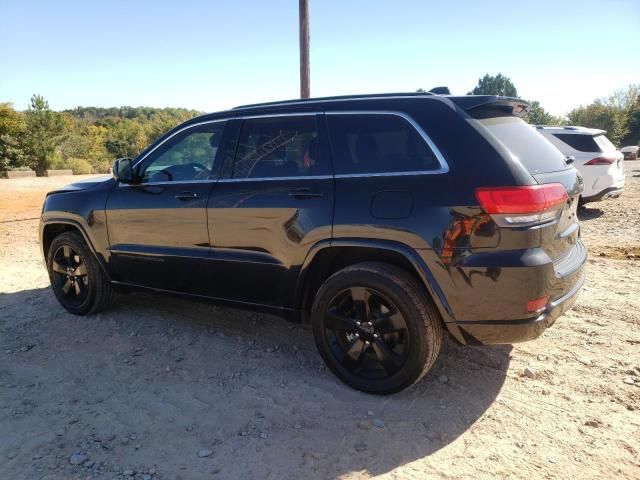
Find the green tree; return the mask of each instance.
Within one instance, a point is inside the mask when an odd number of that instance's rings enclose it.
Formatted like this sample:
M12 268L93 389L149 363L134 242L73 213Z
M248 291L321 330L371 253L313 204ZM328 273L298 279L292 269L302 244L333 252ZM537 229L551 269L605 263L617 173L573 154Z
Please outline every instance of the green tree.
M122 119L110 120L107 124L107 132L105 140L105 146L108 152L114 157L134 157L147 146L148 142L143 124L127 118Z
M640 145L640 96L633 104L628 106L626 117L626 133L622 140L622 146L631 145Z
M500 73L494 76L487 74L480 78L476 87L467 94L469 95L496 95L512 97L518 97L517 89L509 78Z
M581 106L569 112L567 116L570 124L573 125L606 130L607 136L616 146L620 145L621 141L625 136L627 132L626 117L625 113L618 107L604 103L601 98L591 104L586 106Z
M24 145L26 126L23 114L14 110L11 104L7 103L0 103L0 172L6 170L23 166L26 160L24 149Z
M545 110L538 101L531 101L529 113L525 119L528 123L535 125L554 125L561 124L562 120L559 118L554 116Z
M42 175L49 166L54 154L56 147L62 139L64 132L64 124L61 114L50 110L48 102L40 95L34 94L31 98L31 103L29 108L26 113L27 140L26 138L28 161L29 165L35 170L37 174Z

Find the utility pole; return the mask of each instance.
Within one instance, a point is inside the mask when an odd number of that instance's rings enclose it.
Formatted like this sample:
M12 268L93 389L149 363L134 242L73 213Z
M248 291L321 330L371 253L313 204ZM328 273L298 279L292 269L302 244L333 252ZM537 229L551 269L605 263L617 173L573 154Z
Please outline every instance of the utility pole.
M299 0L299 33L300 55L300 94L301 98L310 98L310 77L309 54L309 25L308 4L308 0Z

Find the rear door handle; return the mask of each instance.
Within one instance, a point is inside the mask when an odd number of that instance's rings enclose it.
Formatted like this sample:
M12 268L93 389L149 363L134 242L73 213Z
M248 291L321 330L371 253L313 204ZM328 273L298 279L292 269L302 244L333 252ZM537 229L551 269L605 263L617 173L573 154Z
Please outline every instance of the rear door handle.
M293 190L288 193L289 196L299 199L308 198L318 198L323 197L323 192L313 191L306 188L302 188L304 189Z
M184 191L175 195L175 198L179 200L193 200L199 198L199 196L197 193L190 191Z

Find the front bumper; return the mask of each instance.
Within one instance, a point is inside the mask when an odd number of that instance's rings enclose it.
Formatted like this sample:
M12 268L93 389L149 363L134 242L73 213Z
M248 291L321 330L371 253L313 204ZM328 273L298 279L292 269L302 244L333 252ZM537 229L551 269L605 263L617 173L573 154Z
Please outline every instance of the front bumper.
M449 326L457 329L466 344L471 345L506 344L517 343L535 339L541 335L544 331L555 323L556 319L571 308L577 299L580 290L584 283L585 276L583 274L571 289L565 294L549 303L539 316L532 318L516 320L459 321Z

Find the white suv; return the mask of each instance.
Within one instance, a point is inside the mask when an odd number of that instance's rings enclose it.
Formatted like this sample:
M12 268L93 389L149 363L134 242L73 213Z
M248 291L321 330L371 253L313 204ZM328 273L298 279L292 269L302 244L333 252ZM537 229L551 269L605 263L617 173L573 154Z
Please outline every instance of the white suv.
M573 164L582 175L584 183L584 190L582 194L581 203L585 203L620 197L623 191L625 180L623 160L623 154L617 150L605 135L606 131L603 130L572 126L535 126L536 129L565 155L574 158Z

